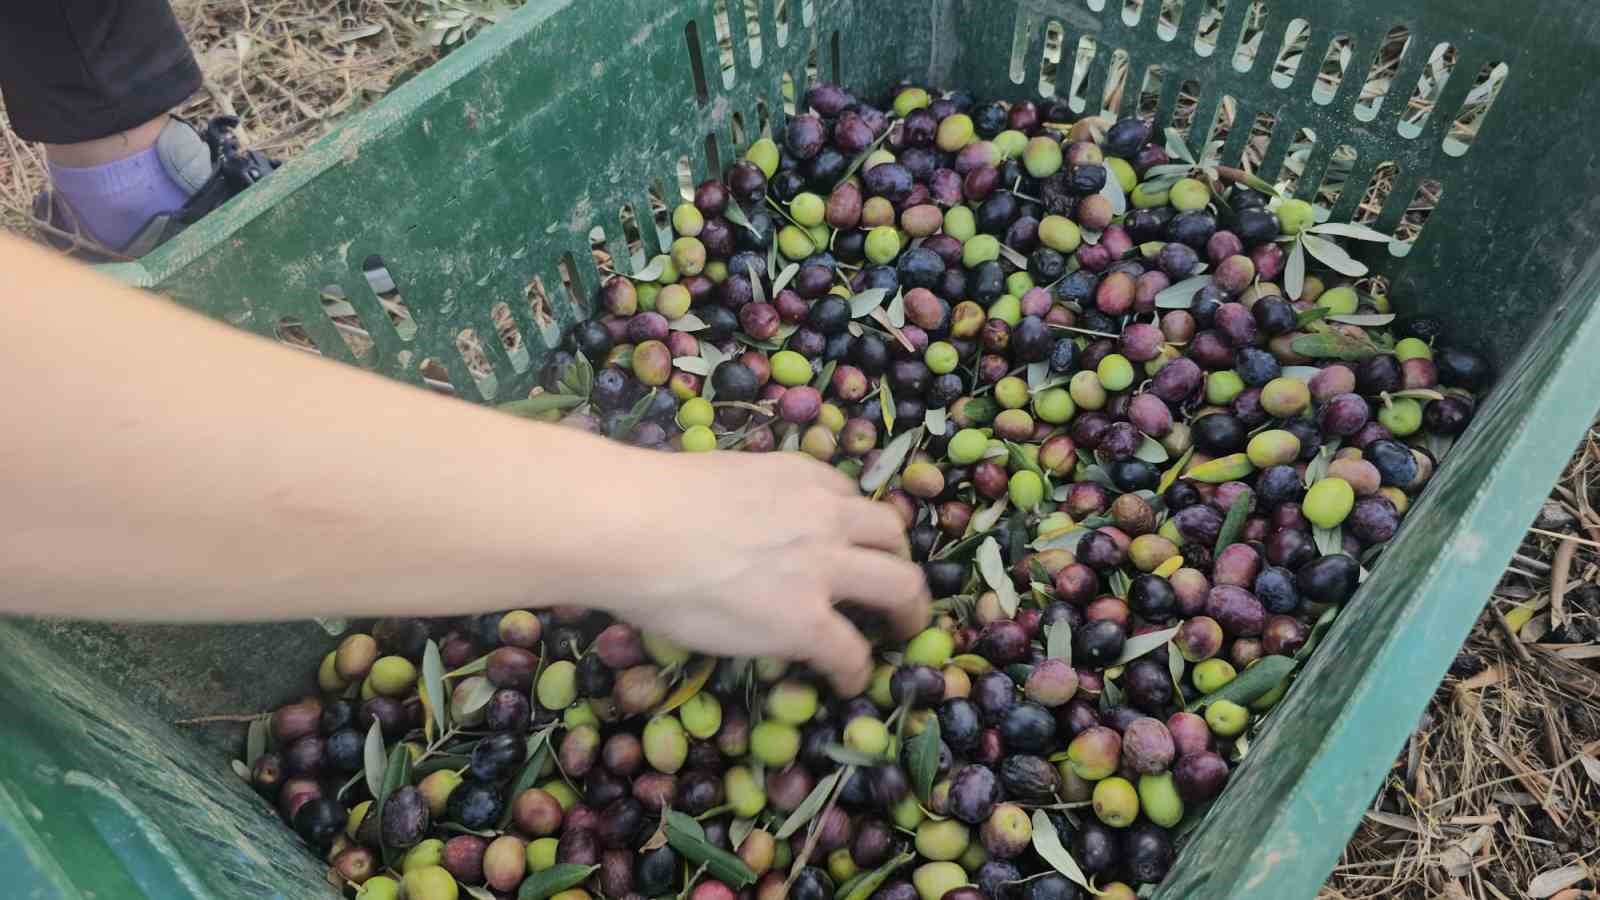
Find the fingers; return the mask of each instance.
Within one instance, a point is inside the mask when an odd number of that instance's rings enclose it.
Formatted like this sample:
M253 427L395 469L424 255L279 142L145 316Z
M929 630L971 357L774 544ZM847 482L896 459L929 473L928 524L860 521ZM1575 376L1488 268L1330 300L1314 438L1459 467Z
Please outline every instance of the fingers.
M913 563L873 550L851 548L836 553L828 568L827 577L831 595L836 599L848 600L883 613L898 637L908 638L927 627L929 620L929 597L925 578L920 568Z
M865 690L871 673L870 647L865 639L843 616L826 607L818 622L801 646L800 656L816 670L827 675L840 697L853 697Z
M841 496L856 498L860 496L860 492L853 480L832 466L801 454L783 454L783 456L792 458L803 467L807 475L814 479L817 485L830 493Z
M909 558L909 546L903 521L897 511L886 503L858 500L847 504L843 515L846 539L852 544Z

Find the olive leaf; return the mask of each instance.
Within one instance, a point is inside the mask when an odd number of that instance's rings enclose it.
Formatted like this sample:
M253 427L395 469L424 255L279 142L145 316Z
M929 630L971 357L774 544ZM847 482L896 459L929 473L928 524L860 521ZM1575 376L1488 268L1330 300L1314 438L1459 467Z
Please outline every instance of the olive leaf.
M947 432L947 411L941 407L926 409L924 419L924 426L931 435L942 436Z
M1151 179L1174 175L1185 177L1193 169L1193 165L1168 163L1151 167L1144 172L1146 179Z
M257 761L267 751L269 732L268 717L258 717L250 721L247 731L247 744L244 762L247 766L253 767Z
M1052 821L1044 810L1035 810L1032 817L1032 839L1033 847L1040 857L1062 875L1092 893L1094 889L1076 861L1063 845L1060 837Z
M486 671L489 654L485 654L470 662L445 674L446 679L463 678L482 673Z
M710 375L711 367L703 357L697 356L685 356L681 357L675 357L672 361L674 367L682 371L705 377Z
M253 779L251 767L247 766L243 761L236 759L230 760L230 765L235 774L242 780L248 784L252 783Z
M1124 645L1122 653L1108 668L1125 665L1166 644L1180 631L1178 625L1160 631L1137 635L1129 638Z
M1253 493L1247 487L1232 503L1220 529L1213 553L1219 556L1227 546L1236 542L1254 503Z
M581 884L600 868L598 864L582 865L571 863L559 863L548 868L528 875L522 882L517 894L517 900L543 900Z
M772 288L772 293L775 296L783 290L797 274L800 268L800 264L791 262L776 277L773 281Z
M486 706L492 697L495 690L495 686L484 678L472 683L464 694L459 697L452 696L451 711L451 718L456 721L463 721L471 717Z
M1085 466L1082 480L1087 480L1099 484L1110 492L1120 494L1121 490L1106 471L1098 464Z
M379 797L386 777L387 760L381 725L375 718L366 736L364 748L364 772L369 790L373 797Z
M658 389L653 387L632 406L629 411L615 426L615 433L611 437L622 438L631 433L648 412Z
M703 828L693 819L683 813L668 809L663 813L663 821L669 845L692 863L703 865L711 875L737 889L753 883L756 879L755 873L738 857L711 844L705 837Z
M704 330L709 327L704 321L692 313L686 313L685 315L668 323L670 330L686 332L695 332Z
M1196 449L1192 446L1179 457L1177 462L1164 473L1158 486L1157 492L1164 495L1166 490L1172 486L1192 459Z
M876 151L895 129L891 128L885 128L882 134L877 137L875 141L859 154L850 164L834 187L835 190L840 186L849 181L860 169L868 158Z
M1115 595L1119 597L1126 597L1131 585L1131 580L1120 568L1113 571L1108 580L1110 588Z
M1142 441L1139 447L1135 450L1134 456L1139 459L1154 464L1159 464L1167 461L1169 457L1167 450L1157 441L1148 435L1142 435Z
M1026 368L1026 380L1031 394L1045 387L1049 378L1049 361L1045 360L1028 364Z
M976 558L979 571L984 581L997 595L1003 612L1008 618L1014 616L1020 604L1020 600L1002 561L999 543L991 536L985 539L978 547Z
M1310 232L1301 234L1300 245L1304 247L1305 251L1332 269L1347 276L1358 277L1366 275L1369 270L1367 266L1349 255L1344 249L1334 242ZM1294 296L1299 297L1299 291Z
M1158 292L1153 301L1158 308L1171 309L1187 309L1191 307L1194 295L1197 291L1213 281L1210 275L1199 275L1182 280Z
M496 900L495 896L488 888L468 885L461 885L460 888L466 895L474 900Z
M838 364L836 360L829 360L822 368L814 378L811 383L812 387L820 392L825 391L830 384Z
M1283 283L1286 296L1291 300L1298 300L1303 294L1306 265L1304 245L1302 240L1296 239L1293 247L1285 264L1283 276Z
M1059 659L1071 666L1073 652L1071 627L1069 622L1062 620L1050 625L1046 631L1046 653L1049 658Z
M1031 457L1020 444L1010 441L1005 441L1004 445L1007 452L1009 466L1013 471L1020 470L1030 471L1038 476L1048 484L1049 478L1038 465L1035 458Z
M898 870L916 859L916 854L909 851L905 851L892 858L876 869L859 875L851 879L835 893L834 900L867 900Z
M906 322L905 308L903 291L897 291L894 297L890 302L886 312L889 325L896 329L903 328Z
M886 378L881 383L878 397L880 410L886 433L893 433L895 421L895 400L890 386Z
M737 202L727 204L723 214L726 219L734 224L746 229L753 235L759 236L759 232L755 228L744 211Z
M1307 357L1359 361L1372 357L1379 352L1378 346L1369 339L1352 337L1348 335L1333 333L1299 335L1291 341L1291 348L1294 352Z
M638 281L652 282L660 278L665 271L669 258L666 254L661 254L651 259L649 263L642 268L627 276L633 280Z
M861 473L861 492L871 493L889 482L910 454L910 448L914 447L922 437L922 428L913 428L893 440L878 454L878 458Z
M1331 528L1324 528L1320 526L1313 526L1313 534L1314 542L1320 554L1326 555L1343 553L1343 542L1342 529L1338 526Z
M1389 395L1394 398L1407 398L1423 400L1440 400L1444 399L1444 395L1438 391L1424 388L1412 388L1395 392Z
M512 818L513 808L512 804L523 792L535 786L542 775L551 748L550 741L556 726L553 724L530 735L527 742L526 760L506 795L507 802L497 827L502 830L506 828Z
M767 304L767 300L762 275L757 270L755 261L746 258L746 273L752 286L753 302Z
M734 819L731 823L728 830L729 844L734 851L738 850L746 838L755 830L757 823L755 819Z
M789 452L798 451L800 447L801 434L798 425L787 429L781 442L779 447L780 451Z
M820 812L833 792L848 772L854 772L853 766L845 766L818 781L810 793L782 824L774 836L778 840L784 840L795 834Z
M1007 498L1001 498L973 515L969 522L969 532L975 535L985 534L993 529L1007 509L1008 503ZM953 553L957 545L952 545L944 556Z
M1332 626L1339 608L1335 605L1330 605L1320 616L1313 626L1305 642L1295 655L1295 661L1302 661L1308 658Z
M497 407L500 411L523 417L531 417L538 416L553 410L561 410L573 408L581 405L587 401L587 397L571 394L549 393L541 393L532 397L506 402Z
M1281 376L1305 382L1309 382L1313 378L1320 374L1322 370L1320 367L1295 365L1282 367L1280 372Z
M1364 327L1380 327L1391 324L1396 318L1396 314L1367 314L1333 315L1327 316L1328 321Z
M909 767L912 785L919 799L926 803L937 775L941 741L940 725L936 716L929 716L922 732L910 740L907 746Z
M1391 237L1367 226L1355 223L1321 223L1306 230L1310 233L1320 235L1329 235L1350 238L1358 240L1380 243L1390 243Z
M701 692L715 670L717 660L712 657L703 657L695 663L686 676L650 715L657 716L672 712Z
M1108 679L1103 684L1099 705L1102 711L1122 705L1122 691L1115 682Z
M374 796L380 800L386 799L395 791L411 782L412 757L409 749L403 742L396 744L389 754L385 768L380 792Z
M974 427L983 427L989 425L997 415L999 411L998 403L991 398L986 396L969 399L963 408L963 412Z
M1115 173L1108 166L1102 166L1106 173L1105 182L1099 194L1104 197L1111 203L1113 215L1122 215L1126 213L1128 207L1127 198Z
M1304 328L1312 323L1327 317L1330 313L1330 308L1323 306L1315 306L1311 308L1299 311L1296 314L1297 319L1296 328Z
M848 766L871 767L883 764L888 761L881 755L876 755L857 750L838 744L828 744L823 748L824 754L839 764Z
M890 293L887 288L868 288L850 299L850 319L860 319L884 304L882 299Z
M1262 657L1223 687L1201 698L1193 704L1195 709L1225 700L1241 705L1248 705L1277 687L1295 668L1297 662L1288 656L1270 655Z
M1028 261L1026 257L1018 251L1001 242L999 245L999 254L1009 262L1020 270L1026 271L1028 267Z
M1183 135L1177 128L1167 127L1164 132L1165 140L1165 149L1169 156L1184 160L1192 166L1198 164Z
M448 727L448 694L444 688L444 674L441 655L437 643L430 639L425 646L422 663L422 671L423 683L432 702L435 723L441 735Z
M1284 199L1279 190L1274 186L1258 176L1251 173L1242 173L1237 179L1252 189L1274 198Z
M1183 704L1181 685L1185 670L1185 660L1174 640L1168 646L1168 662L1169 674L1175 687L1174 696Z
M1037 551L1054 550L1063 550L1076 554L1077 549L1083 538L1092 533L1092 529L1081 527L1076 527L1045 537L1041 537L1029 544L1030 548Z

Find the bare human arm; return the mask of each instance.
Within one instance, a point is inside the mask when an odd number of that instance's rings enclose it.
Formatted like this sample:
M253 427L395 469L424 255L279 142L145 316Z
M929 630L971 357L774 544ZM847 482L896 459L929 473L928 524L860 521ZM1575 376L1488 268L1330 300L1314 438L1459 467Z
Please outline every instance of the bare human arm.
M839 472L794 454L667 454L631 448L572 430L517 419L294 352L121 285L41 250L0 234L0 338L14 387L0 398L6 453L0 472L0 612L125 620L204 621L405 614L441 616L515 607L571 604L597 607L702 651L807 659L849 693L864 687L869 670L868 645L832 605L844 599L883 610L902 635L927 624L926 587L918 568L906 560L902 523L889 506L864 500Z

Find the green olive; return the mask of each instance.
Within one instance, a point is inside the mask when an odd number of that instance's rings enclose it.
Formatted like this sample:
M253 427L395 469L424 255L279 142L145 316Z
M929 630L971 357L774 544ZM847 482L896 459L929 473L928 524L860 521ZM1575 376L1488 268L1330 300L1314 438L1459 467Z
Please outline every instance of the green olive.
M1382 405L1377 414L1378 421L1397 437L1406 437L1415 433L1422 427L1422 406L1418 400L1410 398L1395 398Z
M924 361L930 371L937 375L943 375L955 371L960 361L959 353L955 347L946 341L936 341L929 344L924 354Z
M437 838L430 838L422 841L408 850L401 860L400 871L404 874L429 866L439 866L443 858L444 846L444 841Z
M677 234L684 236L698 236L704 228L704 216L693 203L682 203L675 208L672 217L673 228Z
M1408 337L1397 342L1394 351L1396 358L1402 362L1415 358L1432 359L1432 349L1425 341L1414 337Z
M576 665L569 660L559 660L548 665L540 676L536 688L536 694L538 701L543 708L554 711L562 711L576 699Z
M722 711L720 703L715 695L702 691L687 700L678 710L678 715L686 731L693 737L700 740L707 740L713 737L722 725Z
M870 229L865 242L865 254L871 262L881 265L886 264L894 259L901 250L900 234L893 226L881 225Z
M1020 300L1016 294L1005 294L992 302L987 312L988 318L999 319L1014 327L1019 323L1022 317Z
M844 745L848 748L872 755L882 755L889 748L890 734L887 727L883 721L870 716L858 716L845 725L843 736Z
M1248 441L1247 455L1251 463L1258 468L1265 468L1276 465L1292 464L1298 457L1300 450L1300 440L1294 433L1280 429L1270 429L1257 434Z
M1102 162L1110 174L1116 178L1124 193L1131 192L1136 186L1138 182L1137 174L1130 163L1118 157L1105 157Z
M1282 419L1293 418L1310 407L1311 398L1308 384L1298 379L1286 377L1279 377L1271 380L1262 387L1260 398L1261 407L1271 416Z
M554 837L542 837L534 840L529 843L526 850L527 863L529 872L540 872L548 869L555 865L556 861L559 841Z
M976 234L964 241L962 261L967 268L975 268L982 263L999 259L999 240L992 235L986 234Z
M1079 407L1085 410L1094 411L1102 409L1106 404L1108 398L1106 389L1098 377L1096 372L1085 370L1074 374L1068 384L1070 399Z
M826 209L826 204L822 197L812 192L802 192L794 196L790 203L790 216L799 224L808 228L818 225L823 222Z
M766 706L767 714L777 721L792 725L800 725L810 721L815 716L818 709L819 699L817 688L808 682L796 680L786 680L774 686L767 697Z
M704 425L693 425L685 430L681 439L683 449L687 452L708 452L716 450L717 439L715 433L708 427Z
M1038 474L1030 470L1022 470L1011 475L1008 484L1008 496L1013 505L1022 510L1032 510L1044 501L1044 483Z
M1131 362L1121 354L1111 353L1102 359L1096 369L1096 374L1101 384L1109 391L1115 392L1124 390L1132 385L1135 375Z
M801 736L799 731L795 726L768 718L753 727L750 738L750 748L753 756L766 765L779 767L787 765L795 759L800 749Z
M781 229L778 235L778 247L781 254L787 259L794 261L802 260L815 252L815 248L808 233L797 225L788 225Z
M896 115L903 118L915 110L927 107L932 102L927 91L918 87L909 87L900 91L895 97L893 103L893 108Z
M943 229L944 233L964 243L968 241L976 235L976 222L974 213L970 207L963 205L956 205L945 212Z
M691 276L700 274L703 270L707 256L706 248L697 237L684 236L676 239L671 245L671 259L681 274Z
M1167 205L1170 197L1169 190L1152 188L1150 182L1145 182L1134 187L1129 196L1131 205L1137 209L1155 208Z
M1342 285L1324 291L1316 300L1317 306L1328 309L1330 315L1350 315L1355 313L1359 306L1359 296L1352 287Z
M1307 492L1302 503L1302 513L1315 525L1325 528L1333 528L1342 523L1352 510L1355 497L1353 487L1343 479L1335 477L1325 477L1312 486Z
M947 458L956 465L965 466L978 462L987 450L989 441L988 436L981 430L974 428L965 428L955 433L950 439L946 452Z
M1111 828L1124 828L1133 823L1138 816L1139 810L1139 796L1134 786L1125 778L1115 776L1104 779L1095 785L1092 795L1092 805L1097 818Z
M1029 401L1029 390L1027 382L1021 378L1014 376L1006 376L996 383L993 391L996 401L1005 409L1019 409L1027 405Z
M958 820L952 818L940 821L926 820L917 826L915 837L915 848L921 856L931 861L953 861L959 858L966 849L970 840L970 833L968 828Z
M1276 211L1280 224L1280 232L1285 235L1297 235L1315 223L1315 209L1308 201L1297 199L1283 201Z
M998 134L992 139L992 143L1003 159L1011 159L1022 155L1027 147L1028 137L1019 130L1009 129Z
M377 875L371 877L361 885L356 894L357 900L399 900L400 894L400 883L387 875Z
M749 768L742 766L733 766L724 773L724 789L726 798L735 815L741 818L754 818L765 808L767 801L764 785L756 779Z
M771 178L776 172L781 161L781 152L773 139L764 137L752 143L745 153L744 158L756 164L763 172L767 178Z
M929 627L913 637L907 645L903 655L903 663L910 665L923 665L939 668L949 662L954 652L955 640L952 634L937 627Z
M1081 243L1081 232L1077 224L1070 219L1059 215L1047 215L1040 223L1038 229L1039 239L1045 246L1064 254L1072 253L1078 249Z
M407 900L457 900L459 893L459 887L454 879L442 866L434 865L405 873L402 881L403 891Z
M1008 276L1005 283L1007 293L1013 296L1020 297L1036 285L1032 277L1027 271L1020 270Z
M1231 663L1224 659L1212 658L1196 664L1190 674L1195 687L1203 694L1209 694L1220 689L1233 681L1237 674Z
M1169 771L1156 774L1141 775L1137 787L1141 807L1147 817L1154 823L1162 827L1169 828L1176 826L1182 819L1184 811L1183 802L1176 789L1172 775Z
M1205 393L1207 402L1216 405L1228 405L1246 388L1239 374L1232 370L1222 370L1209 373L1206 379Z
M651 766L658 771L668 774L673 774L683 767L688 751L688 738L679 719L669 714L656 716L647 722L642 734L643 754Z
M807 358L799 353L791 350L779 350L770 357L771 377L781 385L792 387L809 383L813 375L811 364Z
M1051 425L1064 424L1072 419L1076 411L1071 395L1066 389L1056 387L1046 389L1033 396L1032 406L1035 417Z
M1173 184L1169 191L1169 201L1172 206L1180 211L1191 211L1204 209L1210 202L1210 191L1205 183L1197 179L1185 177Z
M1249 711L1244 707L1229 700L1218 700L1208 705L1204 717L1208 726L1214 735L1225 738L1235 737L1244 732L1249 725Z
M962 867L954 862L944 861L923 863L914 870L912 880L919 896L919 900L940 900L948 892L969 882L968 875Z
M957 113L945 117L938 125L935 142L940 149L948 153L955 153L975 139L975 130L973 121L967 114Z

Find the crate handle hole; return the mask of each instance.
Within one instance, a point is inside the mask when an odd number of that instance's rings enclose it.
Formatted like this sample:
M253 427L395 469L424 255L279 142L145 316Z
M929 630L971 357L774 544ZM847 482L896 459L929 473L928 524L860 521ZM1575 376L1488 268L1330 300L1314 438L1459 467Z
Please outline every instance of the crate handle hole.
M1354 113L1358 121L1369 122L1376 118L1410 47L1411 35L1407 26L1397 25L1390 28L1374 56L1373 63L1363 84Z
M1353 43L1349 35L1339 34L1331 40L1313 85L1311 93L1313 101L1319 105L1328 105L1336 96L1354 52Z
M1159 65L1151 65L1146 68L1141 87L1136 114L1141 117L1153 117L1158 113L1163 86L1165 73L1163 67Z
M1442 200L1443 186L1439 180L1423 179L1407 206L1388 248L1392 256L1399 258L1409 254L1421 238L1427 223Z
M457 334L454 342L458 354L484 400L492 400L498 392L498 381L493 366L475 329L469 328L461 329Z
M685 36L688 56L691 68L695 95L699 104L704 105L708 102L709 94L701 52L701 45L698 33L698 24L692 20L685 25Z
M1400 175L1397 162L1391 160L1380 162L1375 168L1372 176L1363 193L1362 198L1353 219L1357 223L1370 225L1377 222Z
M748 2L741 3L745 27L745 32L751 69L756 69L760 67L763 61L763 40L759 16L759 9L755 4Z
M1121 17L1124 24L1130 27L1137 26L1141 17L1144 0L1124 0L1121 13Z
M1115 121L1122 106L1131 66L1129 54L1125 50L1115 49L1111 55L1101 99L1101 116Z
M1026 53L1031 41L1031 32L1033 21L1031 14L1025 10L1019 10L1014 22L1012 41L1008 73L1011 82L1019 85L1025 82L1026 75Z
M429 357L422 360L418 366L418 372L424 386L446 396L456 396L456 390L444 366L436 357Z
M1043 45L1041 52L1040 72L1038 84L1038 92L1042 97L1051 98L1056 95L1058 67L1060 63L1064 33L1060 22L1052 20L1046 23Z
M280 342L290 347L316 355L322 355L315 341L306 330L302 322L298 317L286 316L278 319L274 326L274 337Z
M1326 221L1330 218L1332 211L1337 204L1354 172L1359 155L1357 150L1349 144L1338 144L1331 154L1321 182L1312 200L1317 221Z
M1503 62L1491 62L1484 65L1456 115L1442 145L1443 150L1448 156L1457 157L1465 155L1470 149L1493 107L1510 72L1509 65Z
M1264 0L1252 0L1244 18L1232 62L1234 70L1241 73L1251 71L1264 41L1265 7Z
M490 320L515 372L519 374L526 371L531 366L531 357L524 341L522 333L518 327L509 304L504 301L498 301L490 308Z
M1187 143L1202 94L1202 87L1196 79L1187 79L1180 84L1178 96L1174 106L1170 123L1171 127L1181 134Z
M736 78L732 31L727 0L715 0L714 4L713 19L714 31L716 38L721 79L725 90L735 87Z
M1317 135L1313 130L1302 127L1296 131L1285 155L1277 180L1286 195L1296 194L1317 144Z
M392 326L401 340L408 341L414 339L418 328L417 323L403 297L391 270L382 256L375 254L366 257L362 265L363 274L369 287L388 316Z
M370 365L373 358L374 342L357 312L339 285L327 285L320 290L321 306L331 325L340 335L353 356L364 365Z
M540 331L541 337L547 348L552 349L559 345L561 335L559 326L551 310L550 299L543 280L539 275L534 275L525 289L525 299L528 305L530 316L534 324Z
M1297 18L1290 21L1285 29L1284 41L1276 58L1270 80L1275 87L1286 89L1293 83L1300 67L1301 60L1309 44L1310 25L1307 19Z
M1182 15L1184 0L1162 0L1161 8L1156 18L1155 29L1158 39L1167 42L1174 40L1177 36Z
M1224 94L1219 101L1208 129L1206 139L1200 150L1200 161L1207 165L1214 165L1220 162L1222 149L1226 143L1235 123L1238 111L1237 102L1233 96Z
M1194 53L1203 58L1208 58L1213 55L1219 43L1222 23L1226 8L1226 0L1204 0L1197 22L1193 46Z
M1068 92L1068 103L1071 110L1076 113L1084 113L1089 103L1085 92L1095 59L1098 53L1098 41L1089 35L1083 35L1079 39L1074 57L1073 73Z
M1440 42L1431 50L1428 61L1420 74L1397 124L1397 132L1407 140L1419 137L1432 114L1455 67L1457 56L1454 46L1447 42Z

